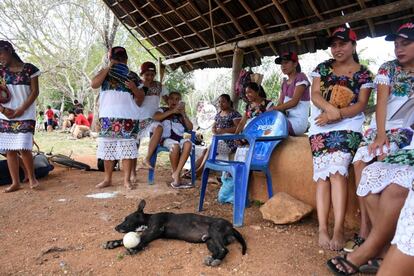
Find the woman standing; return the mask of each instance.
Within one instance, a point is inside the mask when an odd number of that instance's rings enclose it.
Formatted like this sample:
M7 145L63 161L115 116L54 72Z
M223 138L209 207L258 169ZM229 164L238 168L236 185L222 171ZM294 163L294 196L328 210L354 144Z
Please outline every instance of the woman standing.
M0 104L0 152L7 152L7 160L12 182L11 186L6 189L5 192L12 192L20 189L19 170L19 160L18 153L20 152L24 165L28 172L29 184L31 188L37 188L39 184L34 175L33 161L31 152L33 145L33 137L36 121L36 114L35 101L39 93L38 77L41 73L38 68L29 63L24 63L17 54L11 44L6 41L0 41L0 89L4 90L8 90L11 95L9 99L2 99L3 104Z
M100 95L99 116L99 120L101 127L98 140L98 144L97 157L104 160L105 176L104 180L96 186L102 188L112 185L112 180L113 164L114 160L123 160L124 180L124 185L128 190L133 188L130 178L131 176L132 159L137 158L138 152L136 144L136 139L139 128L138 114L139 114L138 106L142 104L145 96L140 79L137 74L129 70L127 66L127 62L128 58L126 50L122 47L113 47L110 52L110 66L101 70L92 80L91 85L94 89L101 88Z
M312 73L313 80L311 98L312 102L310 122L309 137L313 158L313 178L317 186L316 199L319 227L319 245L324 248L334 250L342 250L344 243L344 224L347 196L347 183L348 167L361 140L361 134L364 117L363 112L367 105L372 85L372 73L365 67L360 65L356 52L356 34L350 28L341 27L336 29L328 40L333 58L318 65ZM334 231L331 239L328 230L328 220L331 201L333 206L334 216Z
M295 136L304 134L308 126L307 120L309 115L310 96L309 89L310 83L305 74L301 72L301 68L299 63L297 54L295 52L283 53L280 57L275 59L275 63L281 65L281 69L284 74L288 76L288 79L284 78L282 83L280 97L277 106L273 107L274 110L280 111L286 114L288 121L289 135Z

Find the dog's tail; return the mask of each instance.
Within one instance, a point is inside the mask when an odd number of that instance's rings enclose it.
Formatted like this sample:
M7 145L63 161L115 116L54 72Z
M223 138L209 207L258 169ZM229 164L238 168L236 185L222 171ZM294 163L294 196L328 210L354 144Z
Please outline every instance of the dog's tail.
M241 245L242 247L242 254L244 255L246 254L247 246L245 241L240 232L238 232L235 228L231 229L233 230L233 234L234 236Z

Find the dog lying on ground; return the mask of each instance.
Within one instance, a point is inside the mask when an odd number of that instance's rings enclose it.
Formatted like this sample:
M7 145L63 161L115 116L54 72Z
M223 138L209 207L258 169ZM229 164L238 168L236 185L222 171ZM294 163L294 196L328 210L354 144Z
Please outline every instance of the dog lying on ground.
M204 262L207 266L218 266L224 258L228 252L227 245L236 240L241 244L243 256L247 249L246 243L241 234L234 228L230 222L224 219L210 217L189 213L177 214L166 212L151 214L147 214L143 212L146 203L143 199L139 204L137 210L126 217L122 223L115 227L115 230L121 233L126 233L134 231L142 231L140 243L135 248L127 249L129 254L136 254L154 240L162 238L167 239L175 239L182 240L193 243L207 243L207 246L212 255L207 257ZM103 247L106 249L111 249L122 246L124 242L120 239L106 242Z

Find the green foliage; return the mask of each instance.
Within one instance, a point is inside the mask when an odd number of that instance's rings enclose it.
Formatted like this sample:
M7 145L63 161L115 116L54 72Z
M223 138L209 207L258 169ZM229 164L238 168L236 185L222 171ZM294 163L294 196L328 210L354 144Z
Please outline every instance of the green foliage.
M168 73L165 80L164 84L168 89L170 91L177 91L184 95L185 94L190 94L194 91L193 72L184 73L181 69L182 68L180 68L176 70Z

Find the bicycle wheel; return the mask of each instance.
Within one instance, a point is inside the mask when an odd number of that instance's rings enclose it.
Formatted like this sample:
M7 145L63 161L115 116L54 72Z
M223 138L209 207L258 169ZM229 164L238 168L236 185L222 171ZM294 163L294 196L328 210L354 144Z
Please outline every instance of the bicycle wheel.
M68 157L64 156L52 156L50 159L52 162L65 166L82 170L89 171L91 170L90 166L84 163L76 161Z

